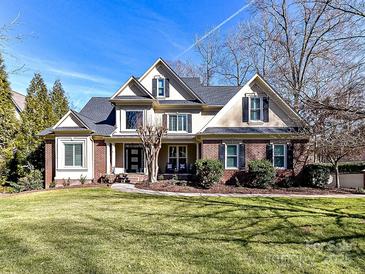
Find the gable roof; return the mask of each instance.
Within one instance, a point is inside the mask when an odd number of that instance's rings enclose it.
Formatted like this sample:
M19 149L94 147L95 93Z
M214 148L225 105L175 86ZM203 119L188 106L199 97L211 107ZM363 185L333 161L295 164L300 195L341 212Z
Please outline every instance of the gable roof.
M73 110L70 110L54 127L43 130L39 135L44 136L52 133L56 131L85 130L90 130L93 135L100 135L109 136L115 129L115 108L109 100L109 97L92 97L80 112L77 112ZM69 127L57 127L58 123L59 124L70 114L74 115L86 128L76 127L75 128Z
M132 76L112 95L110 99L112 100L114 99L118 99L120 93L131 83L135 83L139 88L145 95L147 97L151 99L155 99L154 98L149 92L139 81L136 77ZM123 96L122 94L121 96Z
M280 102L283 107L282 109L286 112L294 117L296 121L304 125L306 124L306 121L295 111L293 109L279 94L279 93L274 90L259 74L255 74L244 86L239 89L234 96L232 96L229 100L217 114L202 128L201 132L204 132L208 128L213 126L224 114L230 110L235 101L239 99L242 95L245 90L249 89L250 85L256 80L259 80L265 86L267 90L271 93L270 98L275 98Z
M200 97L190 86L186 84L176 72L160 57L161 58L158 58L152 66L148 69L146 71L142 76L138 78L138 81L142 81L148 74L148 73L160 63L174 76L177 80L178 81L186 88L189 93L201 103L205 103L204 102Z
M12 91L11 93L11 97L14 104L19 112L23 111L25 108L25 100L26 96L22 94L15 91Z

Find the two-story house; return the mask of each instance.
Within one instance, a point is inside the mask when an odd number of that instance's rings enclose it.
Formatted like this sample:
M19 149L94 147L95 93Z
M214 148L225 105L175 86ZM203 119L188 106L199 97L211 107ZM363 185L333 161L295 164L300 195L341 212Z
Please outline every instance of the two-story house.
M102 175L123 173L134 174L146 174L146 168L143 148L136 130L141 125L163 125L168 129L159 156L159 168L161 175L174 173L187 174L196 160L202 158L219 159L224 163L226 180L236 173L247 168L248 161L255 159L269 159L277 169L293 169L302 146L308 140L296 133L306 123L278 94L262 77L256 75L242 87L228 86L202 86L198 78L181 78L162 59L158 59L140 78L132 77L125 83L110 97L92 97L80 112L70 110L54 127L44 130L41 134L45 139L46 146L45 151L45 174L46 186L54 180L61 181L65 179L77 180L83 175L89 180L98 180Z

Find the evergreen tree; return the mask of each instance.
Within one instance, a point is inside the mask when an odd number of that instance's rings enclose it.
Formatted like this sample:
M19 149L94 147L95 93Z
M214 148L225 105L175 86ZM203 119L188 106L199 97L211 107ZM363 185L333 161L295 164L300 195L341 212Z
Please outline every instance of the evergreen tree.
M8 170L6 167L8 162L11 158L13 154L14 140L15 135L18 129L19 125L15 115L16 110L11 98L11 92L10 85L8 81L4 63L4 62L0 53L0 185L4 183L8 174Z
M8 81L4 63L0 53L0 146L3 148L7 148L10 144L14 138L16 132L18 128L18 122L15 115L16 111L15 106L12 101L11 96L11 92L10 85Z
M60 119L68 112L69 108L69 103L67 97L65 96L65 92L62 86L62 84L60 80L56 80L50 93L51 103L53 108L53 112L55 116L55 120L54 123L58 122L59 118Z
M36 169L40 169L44 167L44 145L42 141L38 136L39 132L53 125L55 119L49 94L48 93L46 85L42 77L39 73L36 73L31 81L27 91L25 110L21 114L22 119L21 132L18 138L18 146L20 151L19 155L20 163L20 168L30 162Z

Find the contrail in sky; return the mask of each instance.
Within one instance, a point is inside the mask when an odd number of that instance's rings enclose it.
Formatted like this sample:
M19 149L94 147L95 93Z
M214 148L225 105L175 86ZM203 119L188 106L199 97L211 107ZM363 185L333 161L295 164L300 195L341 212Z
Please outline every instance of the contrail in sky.
M209 36L224 25L225 24L231 20L247 8L252 4L253 0L247 4L242 7L233 14L227 18L218 25L212 29L207 33L196 41L181 53L175 58L178 58L186 53L196 46L197 44Z

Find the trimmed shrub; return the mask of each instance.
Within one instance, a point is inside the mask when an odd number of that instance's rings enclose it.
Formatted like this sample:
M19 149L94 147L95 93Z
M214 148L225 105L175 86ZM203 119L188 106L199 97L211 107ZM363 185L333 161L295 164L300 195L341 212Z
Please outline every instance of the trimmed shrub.
M339 163L339 172L342 173L361 173L365 168L365 162L345 162L343 163Z
M27 175L19 179L17 183L12 182L10 183L11 187L13 187L16 192L28 191L33 190L43 189L43 175L41 171L36 169L30 171Z
M202 160L198 160L195 162L196 176L196 182L197 186L204 188L209 188L220 181L221 177L223 176L224 170L223 164L219 160L203 159Z
M273 182L276 174L275 169L270 161L266 160L254 160L249 162L248 167L249 165L249 174L247 182L246 181L245 186L255 188L266 188L270 186Z
M328 185L328 181L330 177L331 167L329 164L310 164L305 166L302 172L302 176L300 176L300 180L299 182L300 186L314 187L319 188L323 188L327 186Z

